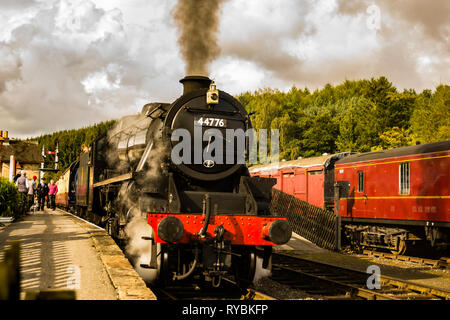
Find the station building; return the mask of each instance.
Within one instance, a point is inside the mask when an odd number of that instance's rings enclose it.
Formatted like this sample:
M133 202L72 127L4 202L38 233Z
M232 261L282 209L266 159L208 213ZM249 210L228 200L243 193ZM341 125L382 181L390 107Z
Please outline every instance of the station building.
M8 136L8 131L0 131L0 176L9 179L10 177L10 167L13 166L13 176L21 170L26 170L28 180L34 176L39 177L40 170L39 172L41 162L43 162L42 152L37 143L33 141L27 141L11 140Z

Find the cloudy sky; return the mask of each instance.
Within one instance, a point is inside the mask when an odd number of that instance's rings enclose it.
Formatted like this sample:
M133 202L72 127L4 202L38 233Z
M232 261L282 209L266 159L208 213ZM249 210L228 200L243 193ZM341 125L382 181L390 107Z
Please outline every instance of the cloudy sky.
M12 137L29 137L64 129L78 128L98 122L138 112L144 103L152 101L170 102L178 97L183 89L177 81L185 75L185 66L177 41L178 35L173 16L175 1L145 0L0 0L0 130L8 130ZM314 89L323 87L327 83L337 84L347 79L356 79L385 76L399 88L433 89L440 83L449 83L450 77L450 0L227 0L222 4L219 19L218 44L221 52L210 66L210 76L216 79L219 89L235 94L264 87L269 87L287 90L293 85Z

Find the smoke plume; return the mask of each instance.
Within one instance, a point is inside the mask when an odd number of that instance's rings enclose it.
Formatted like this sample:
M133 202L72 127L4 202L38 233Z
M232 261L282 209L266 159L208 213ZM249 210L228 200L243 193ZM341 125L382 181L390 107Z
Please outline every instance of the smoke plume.
M179 0L173 11L173 15L179 32L179 36L178 43L181 48L181 52L186 64L185 69L187 75L209 75L209 65L214 59L218 57L220 50L217 39L217 34L219 26L219 16L221 5L225 0Z

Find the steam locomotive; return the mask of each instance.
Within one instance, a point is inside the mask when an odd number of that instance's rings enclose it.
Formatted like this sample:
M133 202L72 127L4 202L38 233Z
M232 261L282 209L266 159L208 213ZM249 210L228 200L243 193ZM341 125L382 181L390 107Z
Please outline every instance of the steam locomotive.
M243 153L248 155L248 140L243 150L238 148L237 135L230 149L229 139L201 139L208 130L213 129L225 135L229 129L245 132L252 127L248 113L238 101L225 92L216 89L214 82L203 76L188 76L180 80L184 89L182 96L172 103L151 103L144 106L141 113L121 118L117 125L92 143L89 149L82 153L79 160L69 167L58 182L60 192L57 203L102 226L114 237L120 241L127 240L126 229L134 219L145 219L152 230L151 234L141 237L148 242L149 258L140 267L152 270L156 273L155 281L161 284L195 278L217 287L224 276L232 275L242 287L248 285L254 278L257 257L261 257L263 267L267 268L270 263L272 246L286 243L290 239L292 231L285 218L277 216L269 210L271 198L271 189L277 180L268 178L250 177L247 166L241 161ZM218 149L223 150L224 161L216 161ZM182 141L186 147L180 151L179 145ZM190 139L196 135L201 134L200 139ZM174 138L174 132L182 132L179 136ZM213 143L217 149L210 153ZM200 154L194 154L193 150L200 150ZM174 156L182 160L174 162Z

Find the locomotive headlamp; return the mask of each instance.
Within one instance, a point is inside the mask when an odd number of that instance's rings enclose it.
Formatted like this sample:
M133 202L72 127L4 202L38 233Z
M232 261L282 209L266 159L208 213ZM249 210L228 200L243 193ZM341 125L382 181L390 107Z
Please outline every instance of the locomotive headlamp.
M157 229L158 235L162 240L169 243L173 243L179 241L182 237L184 233L184 227L180 219L172 216L168 216L161 220L159 224Z
M263 235L271 241L278 245L281 245L287 243L290 239L292 235L292 229L286 220L274 220L270 225L266 225L263 229Z
M219 93L214 82L214 80L212 80L208 91L207 92L207 104L218 104L219 102Z

